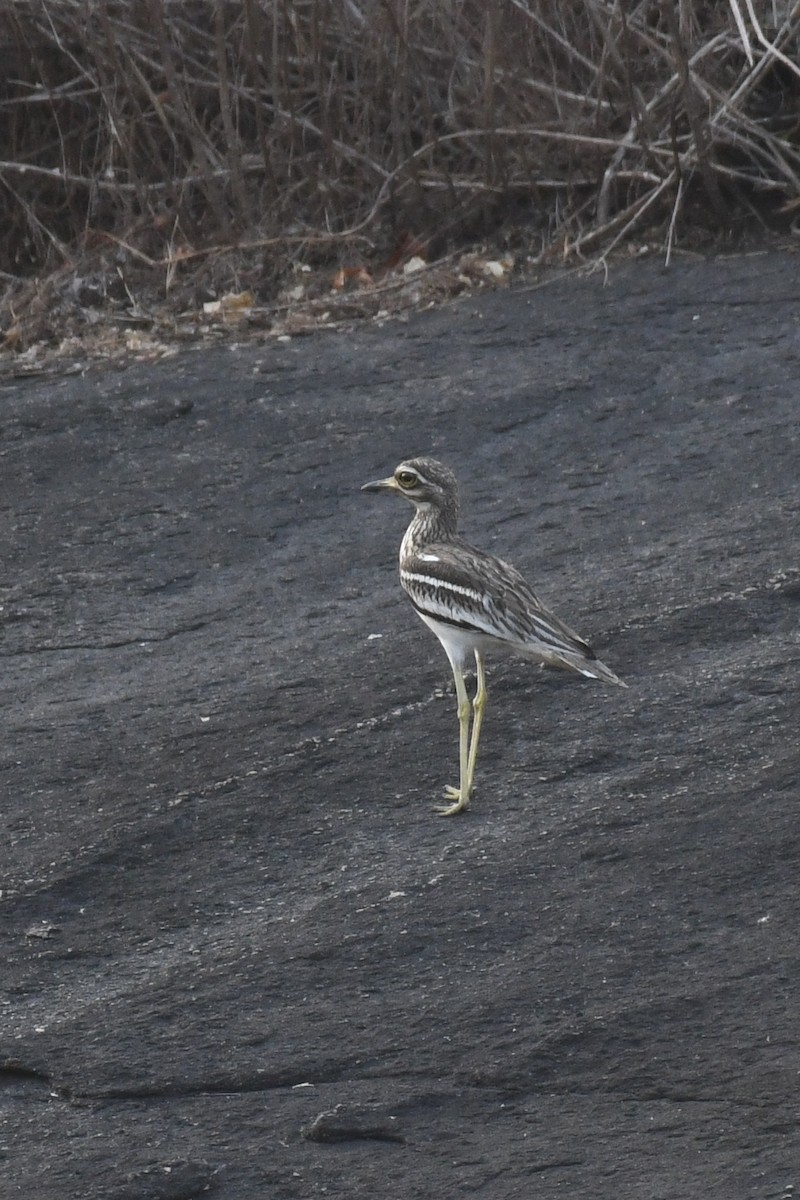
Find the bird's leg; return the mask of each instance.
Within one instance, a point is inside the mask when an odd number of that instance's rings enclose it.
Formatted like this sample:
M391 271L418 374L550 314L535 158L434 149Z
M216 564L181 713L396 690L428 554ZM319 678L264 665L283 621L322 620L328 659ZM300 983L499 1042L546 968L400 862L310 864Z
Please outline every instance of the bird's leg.
M477 686L473 704L473 720L467 770L467 794L471 794L473 783L474 771L477 758L479 741L484 711L487 703L487 693L485 683L484 659L482 654L476 649L475 657L477 672Z
M446 795L453 803L436 809L440 815L447 816L460 812L468 806L470 790L469 761L469 742L471 706L462 671L452 663L458 704L460 785L458 789L448 786L445 790Z

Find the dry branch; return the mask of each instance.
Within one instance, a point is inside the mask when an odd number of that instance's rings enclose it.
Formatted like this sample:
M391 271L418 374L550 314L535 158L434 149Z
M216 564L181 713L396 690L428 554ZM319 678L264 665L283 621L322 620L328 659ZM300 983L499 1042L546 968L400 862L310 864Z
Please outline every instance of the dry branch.
M693 220L704 205L715 228L729 222L755 191L789 212L800 192L800 2L786 3L776 21L773 0L683 0L673 5L647 0L574 0L364 0L216 0L33 0L0 8L0 217L6 236L0 244L0 271L9 279L45 273L94 246L109 246L159 269L235 246L240 257L281 246L338 247L360 236L387 248L405 231L442 250L527 210L533 241L607 249L647 222L659 225L669 253L677 245L690 200ZM261 278L267 292L280 272L274 265Z

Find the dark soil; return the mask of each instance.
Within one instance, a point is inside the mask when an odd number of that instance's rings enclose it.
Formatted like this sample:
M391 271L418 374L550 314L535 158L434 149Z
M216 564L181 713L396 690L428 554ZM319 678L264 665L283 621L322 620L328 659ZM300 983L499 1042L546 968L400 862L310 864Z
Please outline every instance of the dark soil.
M800 288L797 258L785 253L662 266L639 261L599 276L489 294L379 328L191 352L154 365L6 385L0 391L2 578L2 970L0 1006L0 1192L27 1200L186 1200L210 1192L230 1200L570 1197L598 1200L768 1199L800 1193L798 616ZM474 802L468 814L443 821L432 810L456 772L457 723L446 658L399 590L395 556L410 509L395 498L359 494L359 485L423 451L447 460L461 477L468 537L515 562L631 688L626 692L501 659L490 666L490 698Z

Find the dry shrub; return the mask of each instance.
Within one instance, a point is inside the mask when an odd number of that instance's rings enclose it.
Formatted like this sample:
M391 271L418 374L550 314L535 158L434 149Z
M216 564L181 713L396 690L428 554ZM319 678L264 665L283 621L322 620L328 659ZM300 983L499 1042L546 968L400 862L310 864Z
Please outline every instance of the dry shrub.
M350 252L384 255L408 231L434 254L509 221L528 228L542 251L555 242L601 253L645 221L660 226L670 247L685 214L703 208L722 226L741 205L791 208L800 199L799 4L779 0L219 0L7 0L0 13L0 190L0 263L10 305L25 278L66 271L100 252L157 272L162 288L232 245L265 295L290 256L321 260Z

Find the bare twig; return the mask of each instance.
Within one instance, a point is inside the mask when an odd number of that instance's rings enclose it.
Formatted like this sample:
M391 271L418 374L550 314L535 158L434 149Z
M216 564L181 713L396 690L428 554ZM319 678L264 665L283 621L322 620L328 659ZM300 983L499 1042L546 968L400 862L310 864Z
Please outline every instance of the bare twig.
M756 190L778 210L800 194L800 147L786 124L787 89L799 74L800 0L772 7L745 0L716 5L694 0L655 5L639 0L365 0L305 0L289 5L252 0L191 4L186 0L41 0L2 7L4 56L11 65L0 88L0 212L5 236L0 242L0 277L42 274L109 240L126 251L137 271L157 273L160 289L174 290L187 276L184 263L209 272L228 254L232 270L278 279L282 249L322 260L397 242L406 231L421 242L457 243L488 217L502 224L507 211L532 213L531 239L546 253L565 241L579 254L594 246L603 254L656 219L670 259L693 195L708 196L716 229Z

